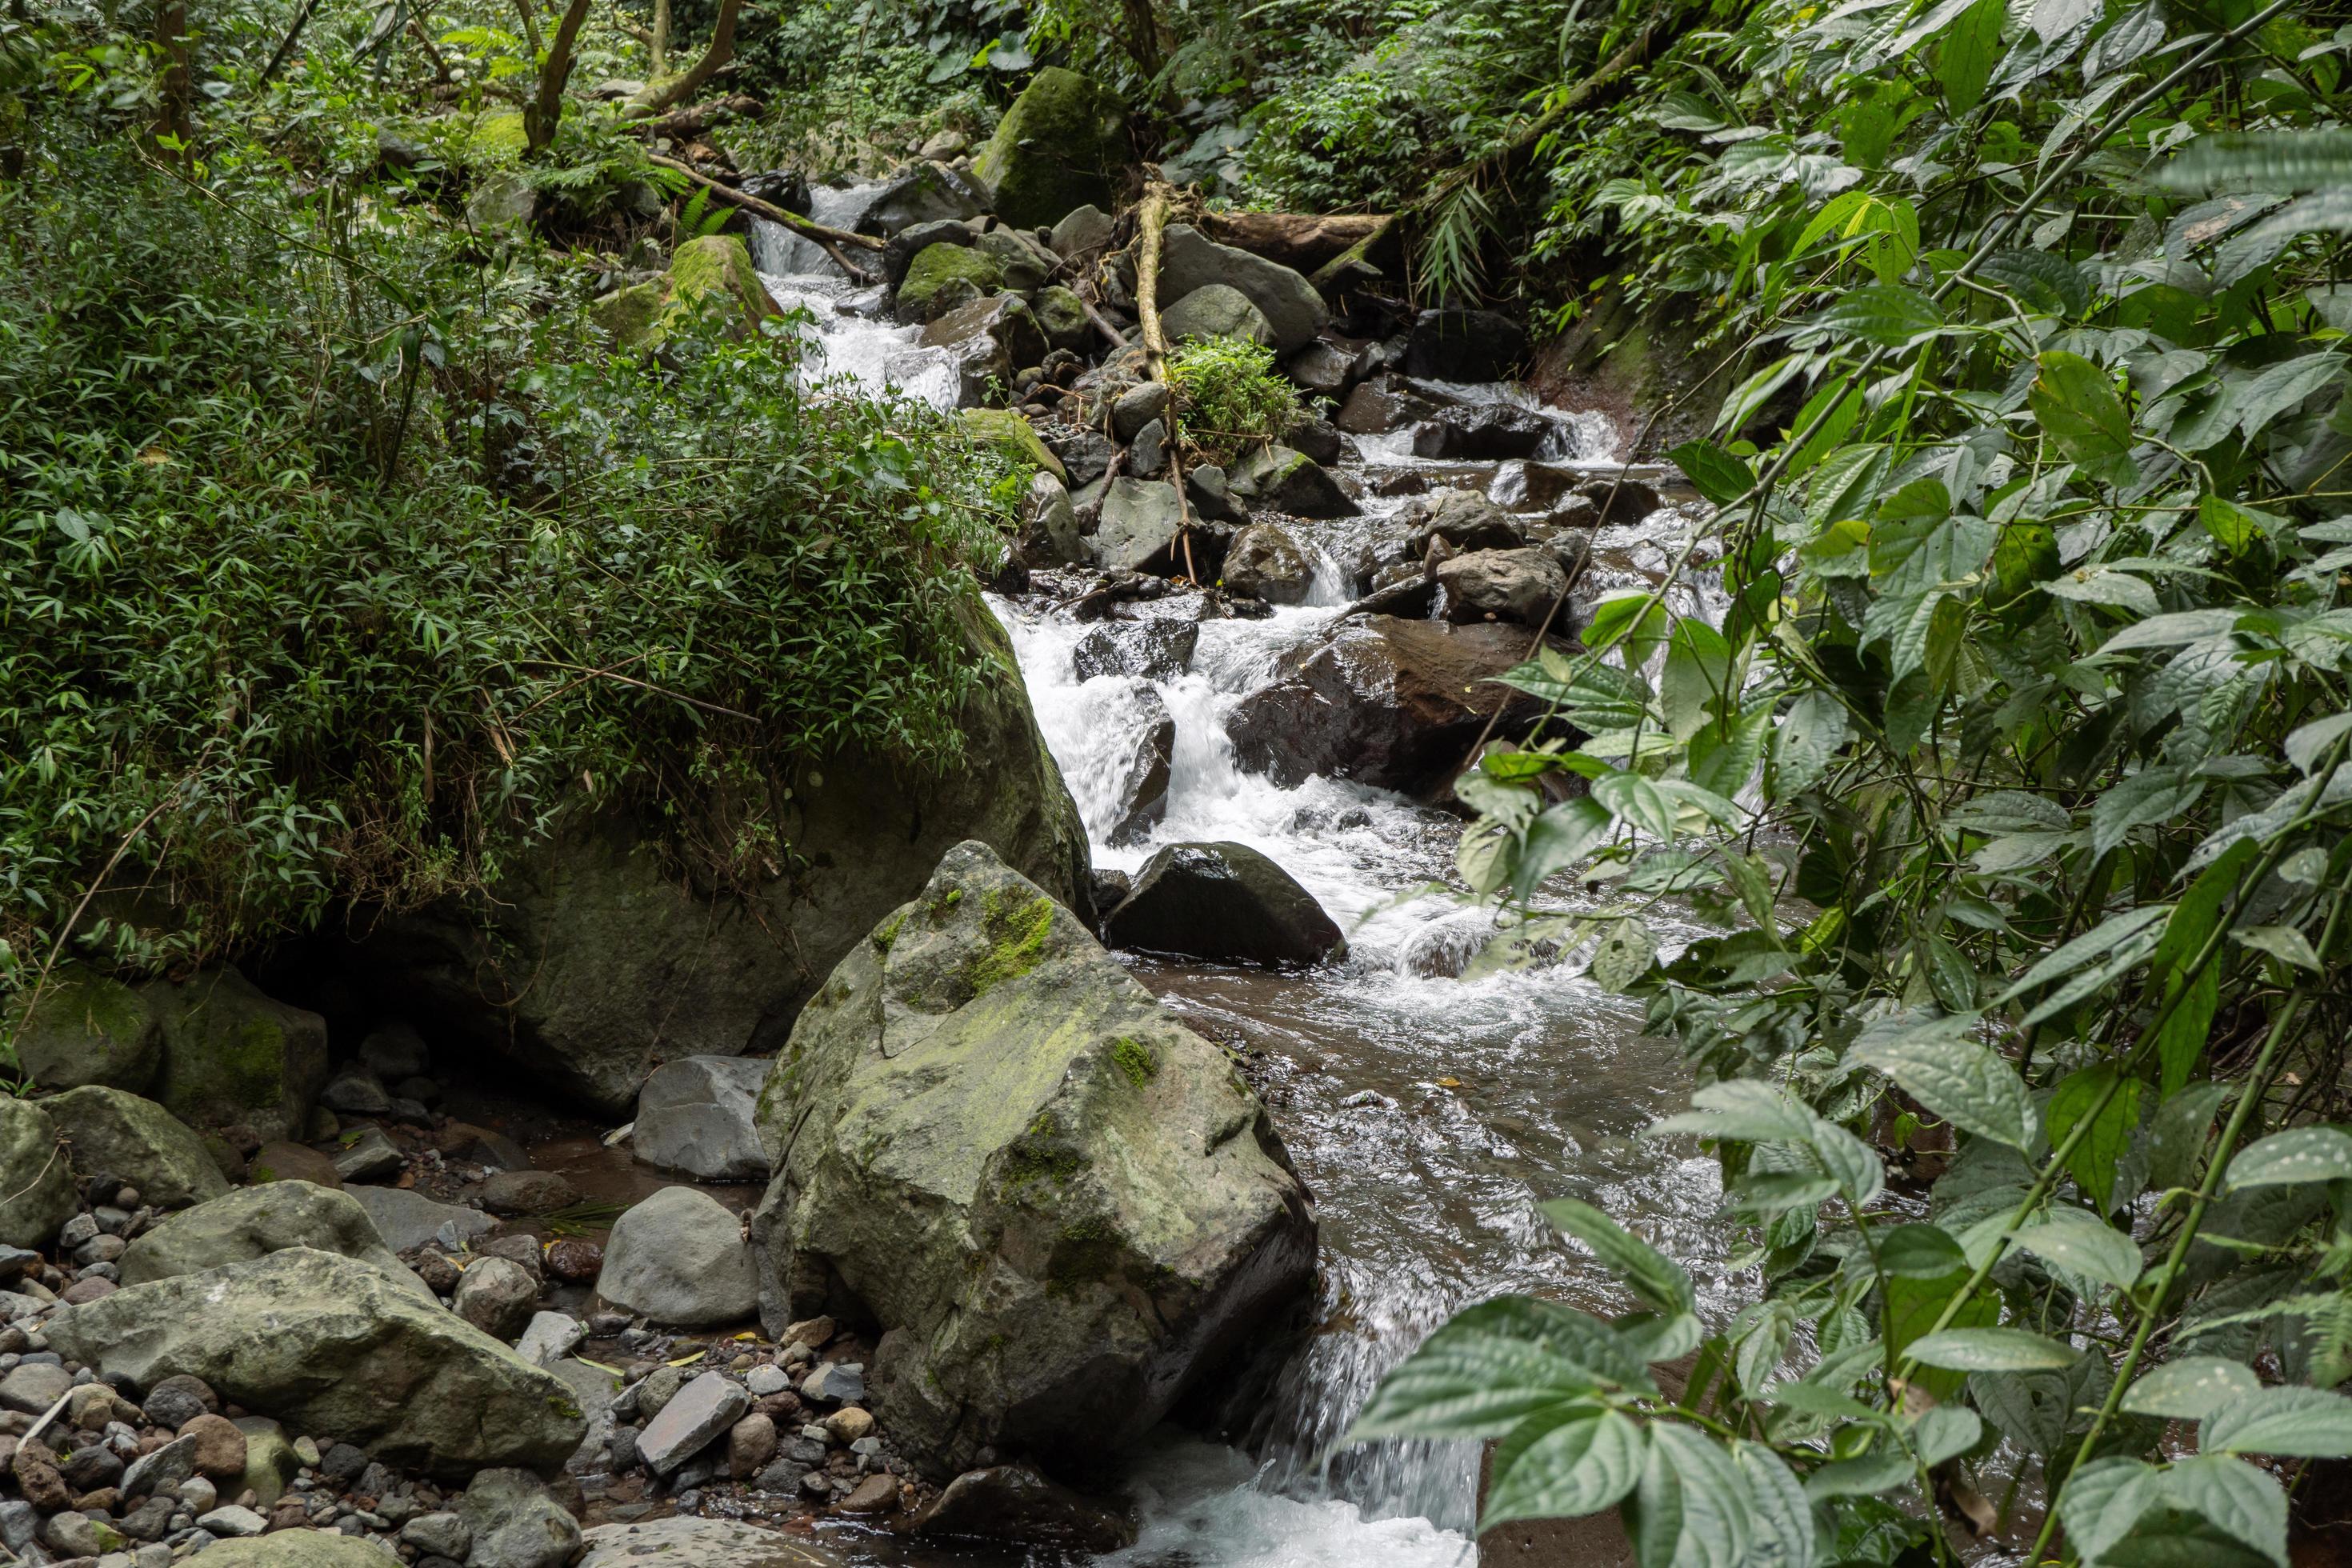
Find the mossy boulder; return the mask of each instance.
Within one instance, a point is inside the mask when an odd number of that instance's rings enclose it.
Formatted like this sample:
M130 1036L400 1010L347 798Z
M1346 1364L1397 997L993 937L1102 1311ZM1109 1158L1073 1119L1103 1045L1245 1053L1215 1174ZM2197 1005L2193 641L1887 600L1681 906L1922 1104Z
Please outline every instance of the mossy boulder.
M167 1217L135 1238L120 1259L120 1282L126 1287L199 1272L298 1246L365 1261L385 1270L394 1280L431 1299L431 1290L388 1249L366 1211L347 1194L298 1180L280 1180L263 1185L236 1190Z
M53 974L34 1000L29 1015L20 1005L15 1018L15 1046L20 1068L39 1089L61 1090L94 1083L142 1094L152 1088L163 1058L161 1023L140 993L110 977L77 967Z
M977 442L994 447L1011 460L1051 474L1066 483L1067 472L1060 460L1044 443L1024 415L1010 409L965 408L959 415L970 436Z
M934 1477L961 1473L989 1446L1089 1468L1142 1433L1312 1286L1316 1234L1307 1197L1262 1107L1219 1050L1177 1021L1097 942L1078 917L976 842L950 848L922 893L874 927L836 968L772 1068L759 1106L760 1129L778 1171L753 1221L763 1258L762 1314L771 1326L851 1304L884 1329L870 1371L881 1419L900 1452Z
M0 1194L8 1200L0 1204L0 1247L46 1248L79 1206L69 1163L60 1145L58 1124L41 1106L0 1092Z
M1083 352L1092 341L1094 330L1079 295L1061 284L1050 284L1033 294L1031 303L1032 310L1051 348Z
M105 1172L138 1188L148 1203L165 1209L203 1202L226 1193L229 1184L197 1134L153 1100L100 1086L84 1086L39 1102L71 1143L75 1173L85 1178Z
M299 1140L305 1133L313 1104L327 1078L328 1061L326 1021L318 1015L272 1000L231 966L199 973L186 982L153 981L142 988L142 996L161 1023L162 1069L153 1098L180 1121L205 1131L247 1126L263 1142Z
M914 256L898 291L894 310L899 321L910 324L925 324L942 313L941 294L952 281L962 279L984 295L995 292L1003 283L1003 267L994 256L973 247L940 241L927 246Z
M460 156L470 166L480 168L504 168L520 163L528 150L528 138L521 110L495 110L480 114L467 130L461 146Z
M1090 204L1115 211L1121 180L1131 160L1122 112L1117 101L1084 75L1055 66L1039 72L1006 112L992 138L974 160L974 173L992 189L997 216L1024 228L1054 226L1076 208Z
M655 338L656 323L660 316L666 295L664 283L649 280L608 292L593 300L588 308L591 320L611 336L618 346L630 349L646 348Z
M686 312L704 309L704 301L719 298L732 303L731 332L741 337L756 333L761 321L782 312L759 279L744 240L733 235L709 235L688 241L675 252L668 270L663 312L664 321L674 321Z

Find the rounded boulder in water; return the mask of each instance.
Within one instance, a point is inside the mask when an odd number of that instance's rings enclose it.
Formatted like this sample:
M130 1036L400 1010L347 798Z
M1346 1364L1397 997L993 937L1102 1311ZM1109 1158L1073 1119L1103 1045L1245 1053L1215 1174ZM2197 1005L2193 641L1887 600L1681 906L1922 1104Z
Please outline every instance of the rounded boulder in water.
M1105 920L1105 939L1113 946L1239 963L1310 964L1345 956L1348 946L1339 929L1307 889L1267 857L1242 844L1219 842L1171 845L1157 852L1136 875L1130 895Z

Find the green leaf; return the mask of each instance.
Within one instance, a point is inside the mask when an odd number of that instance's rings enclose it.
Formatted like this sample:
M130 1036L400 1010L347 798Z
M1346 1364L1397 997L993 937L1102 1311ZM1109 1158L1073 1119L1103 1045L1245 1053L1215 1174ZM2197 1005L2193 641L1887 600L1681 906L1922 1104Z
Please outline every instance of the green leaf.
M1718 507L1727 506L1748 493L1755 487L1755 476L1748 464L1706 439L1694 439L1666 452L1666 459L1682 470L1700 494Z
M2090 814L2091 843L2094 856L2103 856L2123 843L2134 828L2164 823L2189 811L2203 795L2204 780L2188 775L2185 768L2149 767L2122 779L2101 793Z
M1643 1468L1645 1448L1642 1426L1612 1410L1596 1414L1576 1413L1559 1420L1539 1416L1515 1429L1497 1445L1479 1532L1518 1519L1584 1517L1612 1506L1632 1490Z
M1612 994L1625 994L1650 971L1658 950L1658 942L1644 921L1630 916L1610 921L1598 940L1587 973L1595 983Z
M1759 1443L1734 1441L1732 1456L1752 1506L1749 1521L1751 1537L1742 1568L1811 1568L1815 1560L1816 1538L1811 1510L1803 1490L1788 1466L1770 1448Z
M1778 1086L1744 1078L1705 1086L1692 1092L1692 1110L1660 1120L1647 1131L1650 1136L1692 1133L1707 1139L1758 1142L1806 1142L1812 1135L1813 1114Z
M2139 1250L2129 1237L2081 1210L2059 1208L2017 1233L2014 1243L2062 1269L2123 1289L2129 1289L2143 1270Z
M1690 1312L1696 1310L1696 1293L1685 1270L1593 1205L1569 1197L1541 1204L1540 1210L1559 1229L1587 1245L1605 1266L1622 1279L1650 1310L1669 1315Z
M2157 1040L2160 1093L2167 1100L2185 1085L2203 1052L2219 998L2220 960L2210 963L2191 980L2185 969L2202 950L2218 923L2222 904L2235 888L2244 867L2256 852L2252 841L2240 841L2198 875L2169 916L2162 938L2152 955L2147 987L2161 1004L2178 1001Z
M1944 325L1942 311L1921 293L1898 284L1873 284L1852 289L1814 317L1808 325L1816 330L1891 347L1900 347Z
M2231 1193L2261 1187L2325 1183L2352 1176L2352 1135L2332 1126L2305 1126L2273 1133L2236 1153L2227 1171L2226 1190Z
M1721 1446L1686 1426L1662 1421L1650 1426L1648 1449L1639 1482L1623 1508L1638 1568L1738 1568L1747 1553L1750 1509L1742 1476Z
M2257 1453L2293 1458L2332 1458L2352 1455L2352 1401L2340 1394L2306 1387L2266 1387L2223 1405L2204 1419L2199 1447L2204 1452Z
M2117 1085L2120 1070L2114 1062L2103 1062L2069 1076L2056 1087L2044 1114L2052 1145L2059 1146L2106 1096L2085 1134L2068 1156L2066 1168L2077 1184L2103 1214L2113 1210L2117 1167L2129 1148L2131 1133L2138 1125L2142 1084L2136 1079L2124 1079L2110 1097L2109 1087Z
M2284 963L2318 973L2325 970L2322 962L2307 938L2297 928L2283 925L2263 925L2232 930L2232 940L2267 953Z
M1612 813L1615 817L1670 845L1675 836L1675 813L1652 783L1635 772L1619 772L1593 782L1590 797Z
M2303 191L2352 184L2352 131L2304 129L2292 132L2260 134L2208 134L2195 139L2157 174L2157 181L2169 189L2201 193L2225 187L2279 192Z
M1659 699L1671 733L1678 740L1687 741L1707 723L1717 705L1731 706L1731 649L1719 632L1694 617L1678 619L1670 637L1666 658L1660 676Z
M1911 1457L1890 1444L1861 1456L1832 1462L1814 1469L1804 1480L1806 1497L1819 1503L1843 1498L1876 1495L1906 1483L1915 1474Z
M2141 1460L2121 1457L2099 1458L2070 1474L2059 1497L2057 1510L2070 1546L2087 1562L2095 1562L2110 1547L2125 1537L2145 1511L2158 1504L2158 1473Z
M1994 1000L1994 1006L2005 1005L2038 986L2077 973L2110 953L2130 951L2141 945L2142 933L2170 912L2165 905L2141 906L2111 916L2089 931L2064 943L2038 961L2008 989Z
M2198 515L2201 527L2231 555L2241 554L2263 538L2263 531L2252 516L2224 498L2209 493L2200 500Z
M1582 637L1588 650L1622 647L1629 669L1643 667L1669 631L1668 615L1664 605L1644 590L1626 590L1602 598L1593 610Z
M1976 0L1948 32L1940 44L1936 76L1953 116L1965 118L1979 102L2000 54L2000 32L2008 11L2003 0Z
M1605 807L1589 797L1580 797L1547 808L1529 824L1511 872L1512 898L1524 903L1549 876L1579 864L1612 836L1616 822Z
M1814 688L1800 692L1774 730L1768 754L1766 794L1775 803L1785 802L1819 783L1852 734L1847 709L1831 693Z
M2142 616L2155 615L2161 608L2152 587L2144 580L2126 572L2098 566L2088 566L2053 575L2039 584L2045 593L2079 603L2109 605L2130 610Z
M1563 1405L1589 1400L1604 1386L1648 1387L1648 1373L1604 1323L1573 1309L1525 1297L1502 1297L1466 1310L1435 1331L1414 1352L1384 1378L1348 1434L1350 1442L1387 1436L1479 1438L1502 1436L1524 1419Z
M1909 1223L1888 1229L1879 1242L1879 1267L1889 1277L1939 1280L1968 1268L1967 1259L1958 1241L1939 1226L1925 1223Z
M2108 374L2080 355L2054 349L2039 355L2039 370L2029 394L2029 405L2038 422L2063 454L2096 476L2116 483L2131 477L2128 454L2134 440L2130 421Z
M1940 1405L1930 1409L1915 1424L1911 1435L1911 1446L1920 1464L1930 1468L1975 1447L1983 1436L1983 1422L1976 1413L1959 1405Z
M2193 1178L2216 1114L2231 1091L2226 1085L2209 1082L2188 1087L2165 1102L2151 1121L2149 1131L2150 1186L2159 1190L2183 1186Z
M2336 741L2352 729L2352 710L2312 721L2300 726L2286 737L2283 749L2287 760L2299 772L2307 775L2315 772Z
M1920 1364L1963 1372L2021 1372L2062 1369L2072 1364L2080 1353L2073 1348L2030 1331L2001 1327L1950 1329L1913 1341L1905 1353Z
M2232 392L2237 426L2250 440L2281 415L2301 405L2305 399L2342 376L2347 362L2342 355L2326 350L2266 367Z
M2176 1460L2159 1482L2159 1494L2169 1508L2197 1517L2278 1568L2287 1565L2288 1504L2285 1494L2274 1477L2243 1461L2220 1454L2202 1454ZM2199 1563L2214 1561L2209 1556L2189 1559Z
M2191 1355L2166 1363L2137 1380L2126 1393L2121 1408L2131 1414L2175 1419L2201 1420L2239 1399L2253 1395L2261 1386L2255 1373L2243 1363L2210 1355Z
M2020 297L2032 308L2062 317L2078 316L2088 309L2092 297L2091 285L2080 268L2064 258L2048 251L2011 248L1987 258L1977 276Z
M2023 1151L2032 1144L2035 1121L2023 1085L2013 1068L1986 1046L1970 1037L1979 1022L1964 1015L1891 1028L1876 1025L1864 1034L1850 1052L1852 1060L1886 1074L1935 1115L1966 1131Z

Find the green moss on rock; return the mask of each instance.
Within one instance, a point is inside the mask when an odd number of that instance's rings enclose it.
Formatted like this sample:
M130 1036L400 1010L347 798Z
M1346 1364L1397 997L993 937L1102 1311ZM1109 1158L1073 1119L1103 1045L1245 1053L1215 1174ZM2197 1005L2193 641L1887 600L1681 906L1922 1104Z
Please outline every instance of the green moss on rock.
M1003 285L1003 268L996 258L974 247L940 241L925 247L911 260L897 294L895 309L899 320L909 324L926 323L943 312L939 304L943 291L952 280L967 280L982 295L996 293Z
M1046 447L1024 416L1014 410L978 408L961 409L960 417L974 440L994 447L1016 464L1048 472L1067 483L1067 471L1057 457Z
M999 217L1024 227L1049 226L1079 206L1090 204L1115 210L1120 181L1130 160L1123 118L1117 101L1082 75L1057 66L1039 72L1011 107L974 162L974 173L992 188Z
M18 1067L39 1088L58 1090L95 1084L142 1094L152 1087L161 1060L161 1026L141 994L110 977L77 967L56 973L31 1001L34 1010L29 1016L20 1003L12 1020Z

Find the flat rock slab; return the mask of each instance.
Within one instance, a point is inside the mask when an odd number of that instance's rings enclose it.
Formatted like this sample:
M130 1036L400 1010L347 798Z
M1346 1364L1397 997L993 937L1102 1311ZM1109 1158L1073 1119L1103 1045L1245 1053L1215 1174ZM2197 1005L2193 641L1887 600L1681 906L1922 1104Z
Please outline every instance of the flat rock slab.
M437 1202L402 1188L362 1186L349 1193L373 1221L385 1246L394 1252L404 1252L436 1241L450 1252L493 1229L497 1222L478 1210Z
M848 1561L816 1543L736 1521L674 1516L661 1520L599 1526L583 1532L586 1552L575 1568L845 1568Z
M751 1399L746 1391L720 1373L706 1373L681 1389L644 1428L639 1439L639 1451L646 1465L657 1474L669 1474L731 1427L751 1408Z
M203 1552L207 1568L386 1568L394 1560L373 1542L331 1531L295 1528L249 1539L220 1541Z
M753 1116L757 1095L770 1066L765 1058L699 1056L667 1062L652 1073L640 1095L631 1143L636 1157L650 1164L711 1181L765 1181L771 1172L768 1157L759 1140Z

